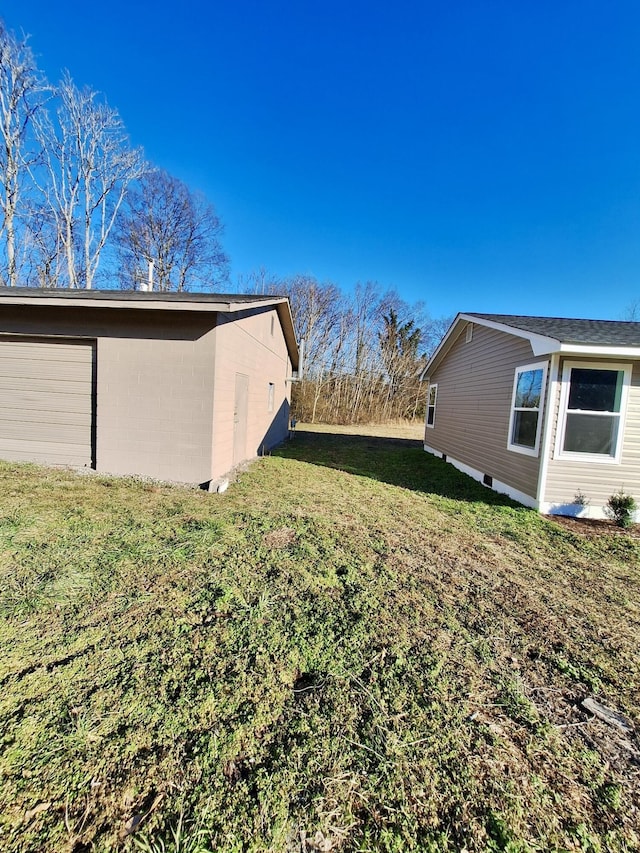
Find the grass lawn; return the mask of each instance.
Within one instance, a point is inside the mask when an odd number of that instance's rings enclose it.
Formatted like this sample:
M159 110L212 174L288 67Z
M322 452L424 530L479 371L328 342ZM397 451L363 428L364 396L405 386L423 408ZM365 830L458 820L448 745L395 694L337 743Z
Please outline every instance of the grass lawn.
M415 439L300 429L292 443L252 466L222 496L141 482L1 463L0 478L0 850L11 851L412 851L631 851L640 844L640 540L625 534L583 535L554 524L484 488L424 452ZM635 730L623 730L587 713L579 704L588 695L625 716Z

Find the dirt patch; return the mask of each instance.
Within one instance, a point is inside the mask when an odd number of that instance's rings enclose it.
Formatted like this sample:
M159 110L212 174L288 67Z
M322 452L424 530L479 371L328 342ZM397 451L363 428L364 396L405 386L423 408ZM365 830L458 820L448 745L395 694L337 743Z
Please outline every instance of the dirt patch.
M288 527L280 527L266 534L263 540L265 545L272 549L282 549L287 547L296 541L297 537L296 531L292 528Z
M556 515L551 516L546 516L549 520L572 532L585 537L593 538L603 536L611 536L613 535L630 537L636 539L640 539L640 524L635 524L628 528L620 528L613 521L602 519L587 519Z

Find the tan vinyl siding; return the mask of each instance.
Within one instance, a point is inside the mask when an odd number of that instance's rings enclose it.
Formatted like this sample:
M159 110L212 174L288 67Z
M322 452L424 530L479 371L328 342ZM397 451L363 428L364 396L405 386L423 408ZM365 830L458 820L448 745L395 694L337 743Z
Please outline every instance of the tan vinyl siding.
M233 416L237 373L249 375L246 444L247 458L252 458L283 440L288 434L290 390L290 361L281 325L274 310L265 312L253 310L231 315L220 315L216 341L215 394L213 409L213 478L228 472L233 467ZM272 413L268 411L268 383L274 383L274 405ZM271 332L271 317L275 318L273 336Z
M587 497L594 508L603 506L611 494L622 488L640 501L640 364L634 363L633 368L624 429L622 454L620 463L602 462L589 462L554 458L559 425L560 383L558 383L558 393L554 408L553 431L546 483L543 499L557 510L573 503L578 489ZM586 368L592 361L571 357L566 360L583 362ZM620 364L625 363L623 359L616 359L611 363ZM564 364L561 360L559 375L561 379ZM604 359L598 359L598 363L602 363Z
M93 366L95 348L91 343L39 341L9 338L0 341L0 458L15 461L25 461L78 466L90 466L92 462Z
M507 446L515 367L528 364L545 362L545 358L535 357L527 340L475 324L471 340L467 342L464 327L452 345L446 356L429 378L431 383L438 385L434 428L425 428L425 444L535 499L537 491L539 458L508 450Z

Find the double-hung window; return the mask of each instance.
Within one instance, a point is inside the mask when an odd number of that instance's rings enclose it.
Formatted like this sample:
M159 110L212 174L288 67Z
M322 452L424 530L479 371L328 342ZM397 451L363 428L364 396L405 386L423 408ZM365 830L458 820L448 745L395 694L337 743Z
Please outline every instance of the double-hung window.
M509 429L508 449L521 453L534 456L538 456L542 420L543 402L546 384L547 362L534 364L517 367L515 373Z
M632 366L602 363L588 365L583 362L569 362L564 364L560 405L561 422L556 457L580 459L597 462L619 462L622 450L623 422Z
M429 384L428 394L427 409L426 426L433 429L435 425L435 416L438 384Z

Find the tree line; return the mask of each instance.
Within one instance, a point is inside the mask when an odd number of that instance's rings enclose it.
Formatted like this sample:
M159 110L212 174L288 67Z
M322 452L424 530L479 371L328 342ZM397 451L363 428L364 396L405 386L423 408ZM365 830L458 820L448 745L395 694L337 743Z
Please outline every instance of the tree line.
M184 291L202 288L215 291L229 284L229 262L221 242L223 226L213 205L177 178L147 162L141 149L132 146L118 112L90 87L77 87L68 72L53 86L39 70L26 38L16 36L0 22L0 285L79 288L110 287ZM407 305L395 291L384 291L375 281L358 285L346 294L336 284L320 282L308 274L277 278L261 270L238 280L237 291L289 296L297 338L305 345L304 374L292 387L292 410L299 420L347 424L424 417L425 392L420 378L428 356L449 324L429 317L423 304Z
M0 19L0 285L87 288L118 285L130 289L147 283L151 276L156 290L185 290L205 286L214 289L228 279L228 259L221 244L222 224L213 206L178 179L146 162L142 149L132 146L120 116L95 89L77 86L67 71L55 86L39 70L26 38L14 35Z
M288 296L298 341L304 341L304 359L302 377L292 385L292 413L300 421L344 424L377 423L424 417L426 389L421 377L429 356L450 324L450 318L430 318L424 303L408 304L393 290L383 290L377 282L358 283L351 292L346 293L333 283L322 283L307 274L278 279L262 270L245 277L240 283L242 291Z

